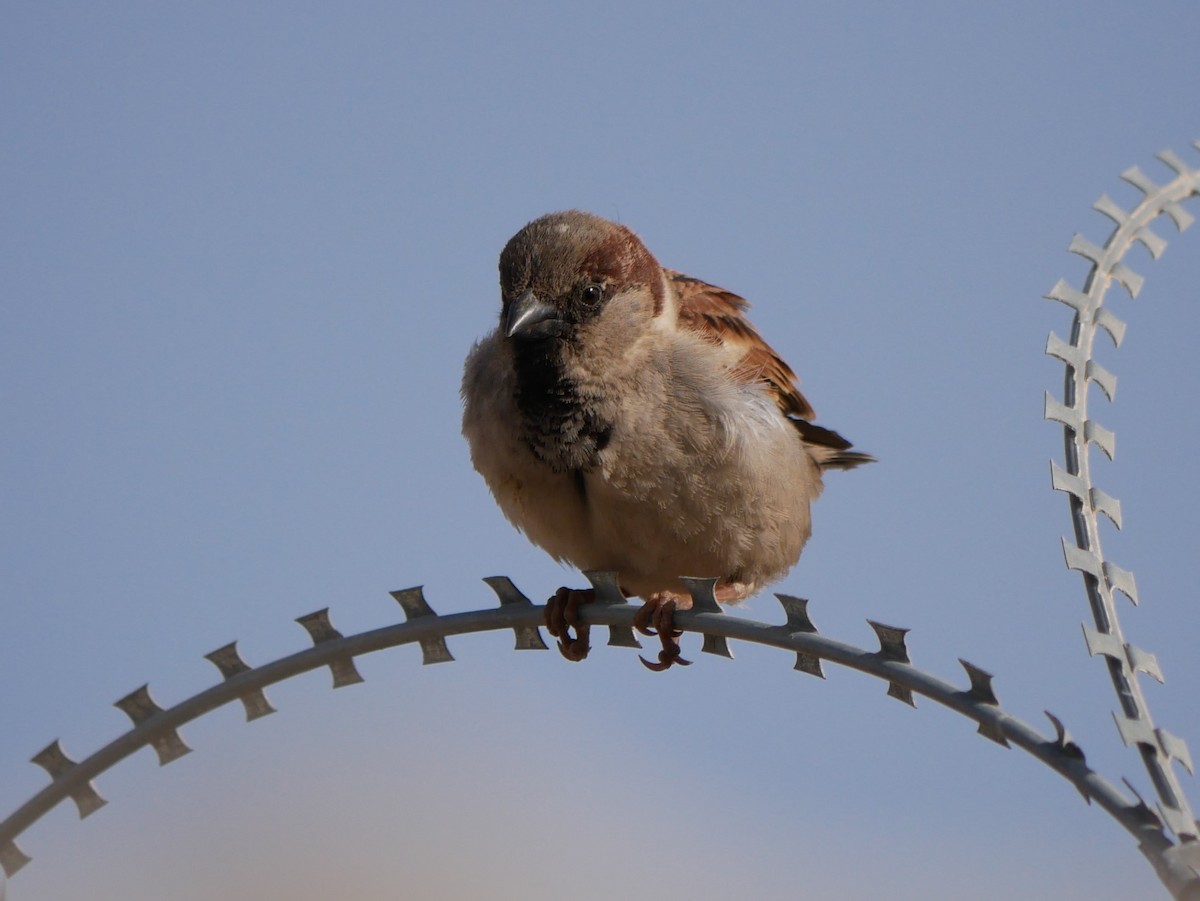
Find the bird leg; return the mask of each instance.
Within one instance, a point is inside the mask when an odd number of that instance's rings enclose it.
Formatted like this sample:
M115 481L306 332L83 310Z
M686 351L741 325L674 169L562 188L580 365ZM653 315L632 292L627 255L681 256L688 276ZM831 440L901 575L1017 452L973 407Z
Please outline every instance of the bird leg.
M557 647L564 658L573 662L579 662L587 657L590 649L589 640L590 626L579 619L579 604L594 602L595 593L593 589L569 589L561 586L552 598L548 599L545 609L545 624L550 634L558 639ZM570 628L575 629L575 637L571 636Z
M652 663L639 656L642 663L649 669L662 672L677 663L683 667L692 663L681 657L681 649L677 639L683 633L674 629L673 616L676 609L685 609L691 606L690 597L667 591L653 593L633 617L633 625L638 631L647 636L657 635L660 639L662 646L657 663Z

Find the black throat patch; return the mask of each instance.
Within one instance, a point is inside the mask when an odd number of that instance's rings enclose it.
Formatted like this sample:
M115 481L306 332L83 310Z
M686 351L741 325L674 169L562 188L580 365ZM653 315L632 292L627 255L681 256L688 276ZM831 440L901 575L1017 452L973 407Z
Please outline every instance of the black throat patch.
M563 344L555 338L515 346L515 359L517 378L516 403L521 415L522 438L537 457L557 472L587 472L598 466L600 453L611 439L612 425L601 417L596 402L580 394L577 384L564 374Z

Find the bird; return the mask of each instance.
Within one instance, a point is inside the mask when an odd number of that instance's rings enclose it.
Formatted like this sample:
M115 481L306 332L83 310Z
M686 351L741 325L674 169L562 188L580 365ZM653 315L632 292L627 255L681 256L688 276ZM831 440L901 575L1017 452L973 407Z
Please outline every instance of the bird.
M623 594L644 599L633 624L643 634L660 636L662 648L651 670L683 664L673 612L690 608L692 598L681 576L717 579L713 595L722 603L737 604L790 571L811 534L811 504L821 493L824 470L853 468L875 460L835 432L818 425L792 369L762 338L746 316L748 301L729 291L663 266L628 226L579 210L550 213L528 223L507 242L499 258L501 306L498 325L472 346L464 365L462 430L473 462L508 521L554 558L585 571L615 571ZM578 608L594 599L593 591L561 587L545 605L546 626L564 657L577 662L588 655L588 627Z

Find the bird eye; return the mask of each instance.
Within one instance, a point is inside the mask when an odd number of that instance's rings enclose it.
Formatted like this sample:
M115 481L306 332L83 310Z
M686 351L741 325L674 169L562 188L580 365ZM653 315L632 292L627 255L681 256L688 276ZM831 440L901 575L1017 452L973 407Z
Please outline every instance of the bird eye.
M603 298L604 290L602 285L594 283L584 286L582 293L582 298L583 302L591 306L599 304Z

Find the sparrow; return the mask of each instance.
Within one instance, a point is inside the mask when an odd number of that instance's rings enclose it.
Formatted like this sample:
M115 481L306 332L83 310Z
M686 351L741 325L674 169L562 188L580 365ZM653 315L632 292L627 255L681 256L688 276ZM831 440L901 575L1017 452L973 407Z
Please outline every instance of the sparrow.
M508 241L499 259L501 308L498 326L474 345L464 364L462 426L472 460L507 519L553 557L582 570L616 571L622 592L645 600L633 623L645 635L659 635L663 646L653 670L681 663L673 612L691 607L691 597L680 576L716 578L715 597L724 604L740 602L783 575L796 563L811 532L810 504L821 494L824 470L852 468L874 460L835 432L813 423L814 411L799 389L796 375L746 319L747 302L736 294L662 266L629 227L585 212L574 210L547 214L527 224ZM546 604L546 625L566 658L579 661L588 655L588 629L578 609L594 593L563 587Z

